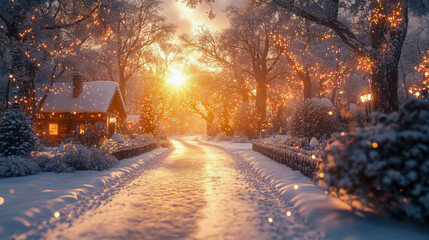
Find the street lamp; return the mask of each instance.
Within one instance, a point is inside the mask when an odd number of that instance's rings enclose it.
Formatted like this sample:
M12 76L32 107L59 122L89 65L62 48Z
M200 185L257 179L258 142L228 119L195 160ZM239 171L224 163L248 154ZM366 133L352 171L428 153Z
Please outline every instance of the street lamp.
M365 94L361 96L360 95L361 101L365 106L365 111L368 118L370 112L371 112L370 106L371 106L370 102L372 101L372 94L368 93L369 94Z

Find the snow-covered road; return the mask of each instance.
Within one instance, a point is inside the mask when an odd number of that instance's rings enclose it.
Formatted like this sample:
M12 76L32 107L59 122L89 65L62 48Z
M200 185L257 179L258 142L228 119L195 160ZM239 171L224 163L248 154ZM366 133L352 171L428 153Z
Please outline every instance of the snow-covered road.
M164 159L147 170L133 181L120 188L116 194L110 196L94 206L82 212L79 217L67 218L49 227L42 233L42 238L51 239L293 239L320 239L320 234L306 223L296 214L286 216L291 206L279 200L278 193L256 175L244 161L236 159L222 150L212 146L206 145L188 138L182 138L173 141L176 149Z

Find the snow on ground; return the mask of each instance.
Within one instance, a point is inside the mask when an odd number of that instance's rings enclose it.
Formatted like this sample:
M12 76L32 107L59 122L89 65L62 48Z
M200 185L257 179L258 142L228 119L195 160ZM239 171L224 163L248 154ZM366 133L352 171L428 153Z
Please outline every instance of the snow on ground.
M118 166L111 169L99 172L95 171L78 171L74 173L42 173L29 176L0 179L0 239L10 238L14 235L22 233L50 223L56 216L64 214L66 205L80 201L75 208L84 208L85 200L96 194L110 195L107 193L125 181L129 181L139 175L141 170L145 168L157 159L161 157L169 151L168 149L160 148L133 158L122 160Z
M186 137L181 137L173 141L175 148L173 152L143 172L137 177L106 198L98 199L102 202L77 214L65 214L44 229L32 235L22 235L23 239L86 239L200 239L204 240L235 239L321 239L319 232L309 224L305 224L299 214L287 216L287 212L291 206L287 202L279 201L279 193L265 182L260 179L247 163L216 147L207 145Z
M307 223L311 224L320 229L324 234L324 238L331 239L429 239L429 229L425 226L421 226L390 219L384 216L378 216L368 213L353 213L347 205L338 199L325 194L324 190L319 188L311 181L300 173L274 161L258 153L253 151L250 143L213 142L203 141L204 143L219 147L229 152L246 161L260 177L271 184L280 193L284 200L292 204L293 208L291 214L297 213L305 218Z

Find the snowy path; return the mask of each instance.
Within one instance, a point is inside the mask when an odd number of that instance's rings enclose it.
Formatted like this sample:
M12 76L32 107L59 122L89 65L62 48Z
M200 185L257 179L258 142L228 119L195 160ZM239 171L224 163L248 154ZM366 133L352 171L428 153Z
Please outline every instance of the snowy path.
M279 201L278 193L267 184L259 179L245 162L233 158L225 152L212 146L205 145L195 141L184 138L174 141L176 148L172 153L124 187L120 188L116 194L109 197L100 204L81 213L78 218L63 219L46 230L43 234L43 238L50 239L293 239L320 239L320 234L305 224L297 214L288 217L286 213L291 208L286 203Z

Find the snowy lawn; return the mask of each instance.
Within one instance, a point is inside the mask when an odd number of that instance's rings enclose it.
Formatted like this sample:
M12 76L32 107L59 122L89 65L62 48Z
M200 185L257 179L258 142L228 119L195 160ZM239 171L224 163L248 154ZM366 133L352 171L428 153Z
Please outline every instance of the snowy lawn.
M326 195L324 190L319 188L311 181L300 173L276 162L258 153L253 151L250 143L213 142L203 141L204 143L220 147L242 159L248 163L258 174L262 178L274 186L282 196L283 200L291 203L295 207L291 214L300 214L306 221L322 231L326 239L429 239L429 231L428 226L419 226L416 224L406 223L391 219L385 216L377 216L370 213L352 212L349 206L336 198Z
M0 179L0 239L10 238L15 234L19 234L31 230L40 225L47 224L61 214L66 214L64 211L66 205L80 201L76 204L76 208L82 208L84 200L92 195L102 193L108 191L121 183L125 178L137 175L139 170L166 154L169 150L164 148L160 148L145 154L121 161L119 165L111 169L99 172L97 171L77 171L74 173L41 173L29 176Z

